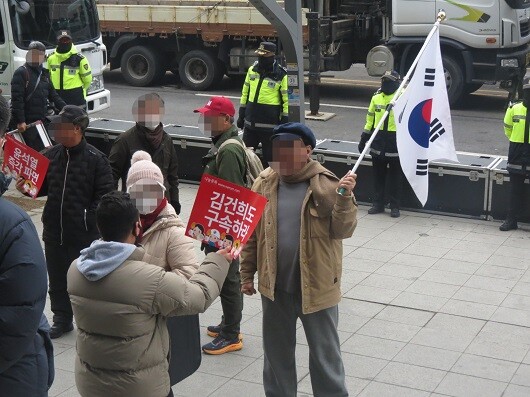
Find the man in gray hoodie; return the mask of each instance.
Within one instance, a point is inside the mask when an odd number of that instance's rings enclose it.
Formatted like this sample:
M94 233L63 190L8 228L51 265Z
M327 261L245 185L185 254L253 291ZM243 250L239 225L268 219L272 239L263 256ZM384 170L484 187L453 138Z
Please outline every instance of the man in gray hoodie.
M169 338L166 323L166 317L204 312L219 294L233 257L227 249L208 254L196 273L189 280L143 261L145 253L143 249L134 245L142 229L138 211L127 193L112 192L103 196L96 212L96 220L102 239L93 242L91 246L81 251L81 255L70 267L68 274L68 289L78 330L77 341L77 358L75 363L76 385L81 396L100 397L126 396L131 397L162 397L171 396L168 368Z

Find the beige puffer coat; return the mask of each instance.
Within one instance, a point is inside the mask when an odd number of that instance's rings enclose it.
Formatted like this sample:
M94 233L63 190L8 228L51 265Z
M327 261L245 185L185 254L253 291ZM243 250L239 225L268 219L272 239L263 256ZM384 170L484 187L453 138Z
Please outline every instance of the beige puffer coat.
M160 267L143 262L144 252L142 248L136 248L122 264L97 281L89 281L78 268L78 258L70 267L67 280L69 293L78 330L76 347L75 378L78 391L84 397L166 397L171 389L168 368L169 337L166 322L166 316L185 315L204 312L219 294L230 264L219 254L209 254L194 275L188 280L171 272L167 272ZM96 259L96 265L102 261Z
M176 213L173 207L168 203L148 230L144 232L141 243L146 252L145 262L162 267L167 271L171 271L181 275L188 279L196 272L199 265L194 245L194 240L185 234L186 230L186 225Z

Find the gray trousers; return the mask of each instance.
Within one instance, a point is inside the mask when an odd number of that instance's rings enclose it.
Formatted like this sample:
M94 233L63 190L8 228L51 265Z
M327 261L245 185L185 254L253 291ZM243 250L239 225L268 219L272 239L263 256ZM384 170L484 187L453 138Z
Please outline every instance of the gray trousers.
M305 333L309 348L309 367L314 397L347 397L348 393L345 385L345 374L341 356L339 339L337 331L338 319L338 305L333 307L310 314L303 314L301 306L301 296L276 290L274 302L262 295L263 323L264 365L263 378L266 397L297 397L297 380L295 356L296 340L296 320L300 317Z

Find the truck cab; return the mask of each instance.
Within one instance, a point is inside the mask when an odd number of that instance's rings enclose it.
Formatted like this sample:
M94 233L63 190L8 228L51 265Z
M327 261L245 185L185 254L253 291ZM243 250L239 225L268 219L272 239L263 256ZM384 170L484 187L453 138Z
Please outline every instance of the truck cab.
M59 31L65 29L69 30L72 36L74 44L79 52L88 59L92 71L93 79L87 93L87 109L90 114L110 107L110 92L104 88L102 72L106 66L106 49L102 42L100 31L96 5L94 0L63 0L59 2L47 0L5 0L0 3L0 86L3 95L10 97L11 79L15 70L25 63L25 58L29 42L36 40L41 41L46 47L47 56L54 51L56 44L56 36Z

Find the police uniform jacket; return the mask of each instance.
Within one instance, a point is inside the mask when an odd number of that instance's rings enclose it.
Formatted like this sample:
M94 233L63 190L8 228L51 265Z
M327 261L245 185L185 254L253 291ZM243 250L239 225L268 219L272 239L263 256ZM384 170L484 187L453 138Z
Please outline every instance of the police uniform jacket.
M518 173L525 173L530 172L530 154L529 131L529 126L526 125L526 119L527 109L524 103L520 102L509 107L506 112L504 120L504 131L510 142L508 157L508 171Z
M396 139L396 126L394 118L394 113L392 110L372 143L370 153L372 156L392 159L393 158L398 159L398 153ZM388 105L391 101L393 97L393 94L386 95L379 90L373 95L371 100L366 118L366 122L363 133L371 134L381 119Z
M255 62L248 70L243 87L240 102L240 107L245 109L245 127L249 127L253 129L266 131L271 130L280 123L282 117L288 117L287 70L276 62L270 72L259 71L258 62Z

